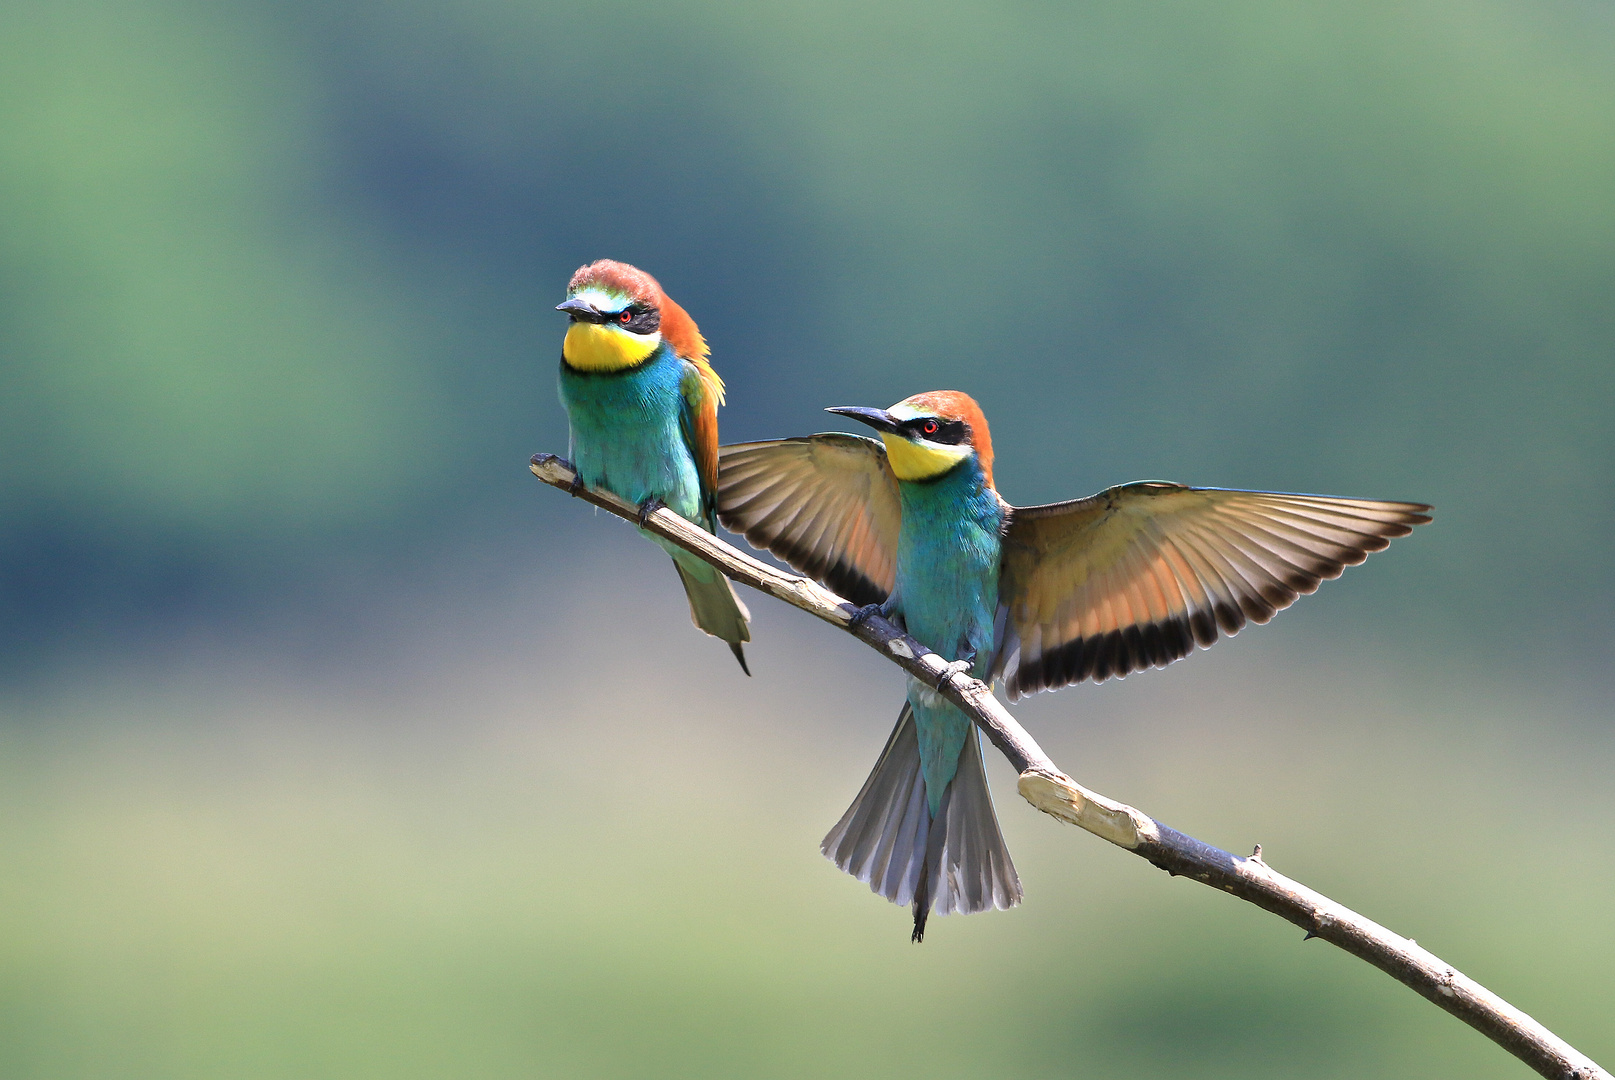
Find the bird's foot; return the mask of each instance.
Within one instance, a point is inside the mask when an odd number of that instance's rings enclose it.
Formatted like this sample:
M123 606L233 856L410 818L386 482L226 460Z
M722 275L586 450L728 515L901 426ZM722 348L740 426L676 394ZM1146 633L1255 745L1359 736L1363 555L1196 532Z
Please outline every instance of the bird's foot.
M858 608L850 617L847 625L849 630L855 630L864 622L875 615L882 614L882 604L869 604Z
M948 663L938 677L936 689L940 690L956 674L964 674L969 675L974 665L974 659L960 659Z
M651 515L666 505L660 497L652 496L639 504L638 511L638 524L641 529L645 528Z

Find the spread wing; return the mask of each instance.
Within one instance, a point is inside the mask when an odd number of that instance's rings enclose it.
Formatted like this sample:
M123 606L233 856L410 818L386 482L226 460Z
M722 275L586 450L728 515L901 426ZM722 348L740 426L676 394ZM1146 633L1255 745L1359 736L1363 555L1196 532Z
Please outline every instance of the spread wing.
M882 602L894 587L896 554L901 521L900 496L881 442L836 432L807 437L724 446L719 452L717 514L723 525L859 605Z
M1154 481L1120 486L1082 500L1012 510L1005 537L1000 587L1001 640L993 669L1003 677L1010 698L1091 679L1097 681L1167 664L1217 640L1219 630L1232 636L1248 621L1263 623L1296 599L1429 519L1430 507L1420 504L1187 487Z
M694 459L701 485L703 512L709 530L713 528L713 514L717 484L719 446L718 438L717 409L724 399L724 383L703 356L693 360L686 358L680 387L683 400L681 427Z

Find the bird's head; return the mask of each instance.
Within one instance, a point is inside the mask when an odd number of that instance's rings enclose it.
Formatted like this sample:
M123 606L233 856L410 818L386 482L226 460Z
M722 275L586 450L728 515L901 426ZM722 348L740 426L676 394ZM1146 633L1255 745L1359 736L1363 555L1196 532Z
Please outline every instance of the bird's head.
M856 407L833 407L826 411L854 418L879 430L893 471L899 480L916 482L938 479L972 458L978 463L987 486L991 488L993 453L987 422L975 400L959 391L933 391L914 395L887 409Z
M649 359L664 341L679 355L689 360L704 360L709 350L691 317L667 296L654 277L630 265L610 260L599 260L577 269L570 281L566 300L556 308L567 313L571 322L563 344L563 359L571 369L602 372L629 369Z

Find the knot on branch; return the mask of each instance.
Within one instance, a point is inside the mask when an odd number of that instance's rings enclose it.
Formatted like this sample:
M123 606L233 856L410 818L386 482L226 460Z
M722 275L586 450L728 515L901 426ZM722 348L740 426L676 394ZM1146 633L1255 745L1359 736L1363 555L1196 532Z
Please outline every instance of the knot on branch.
M1437 978L1437 993L1443 996L1449 997L1456 995L1456 973L1450 966Z
M1303 938L1304 941L1319 937L1332 926L1335 921L1332 917L1322 910L1313 910L1312 915L1312 925Z

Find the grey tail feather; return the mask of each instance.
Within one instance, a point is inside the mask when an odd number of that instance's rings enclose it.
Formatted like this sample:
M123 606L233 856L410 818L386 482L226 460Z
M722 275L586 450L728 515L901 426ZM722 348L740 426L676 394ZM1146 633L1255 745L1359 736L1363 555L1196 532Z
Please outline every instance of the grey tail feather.
M751 675L741 644L750 640L749 625L749 611L737 596L729 579L705 563L697 567L687 567L675 557L673 561L684 586L690 606L692 620L698 628L727 642L746 675Z
M912 904L913 929L911 935L911 943L922 944L930 910L928 880L928 866L922 867L919 886Z
M869 884L872 891L897 904L914 908L914 941L922 941L928 914L968 913L1015 906L1022 897L1021 886L997 822L985 774L978 732L967 737L956 776L944 793L935 820L930 817L911 706L905 703L888 743L857 798L821 844L821 851L842 870Z

